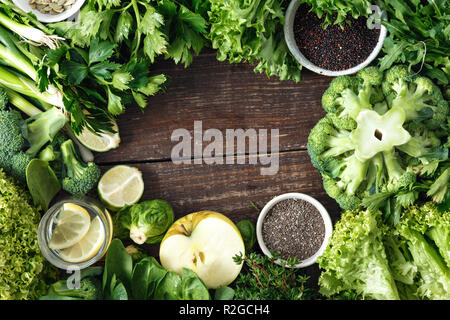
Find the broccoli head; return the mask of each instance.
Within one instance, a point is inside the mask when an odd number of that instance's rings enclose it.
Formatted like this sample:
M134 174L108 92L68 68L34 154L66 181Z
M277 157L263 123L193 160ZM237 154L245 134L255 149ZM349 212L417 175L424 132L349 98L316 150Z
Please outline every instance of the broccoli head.
M436 129L444 125L446 122L449 111L448 103L444 98L438 86L433 83L431 79L421 76L415 76L406 66L398 65L386 71L382 88L387 100L391 107L399 107L405 110L407 121L415 120L424 122L425 126L431 129Z
M384 73L373 67L363 69L355 76L342 76L333 79L322 97L323 108L328 112L315 126L309 134L307 147L312 163L318 170L322 176L325 191L338 202L343 209L352 210L383 197L373 198L377 194L385 194L389 196L402 195L402 199L417 199L417 192L411 192L417 181L417 165L430 165L434 161L439 166L448 150L448 129L445 135L431 128L429 120L440 121L438 117L431 119L422 117L425 112L424 108L430 108L434 111L443 110L441 114L447 114L448 106L442 107L440 90L428 79L423 77L413 78L406 67L401 66L390 69ZM442 181L429 191L429 196L439 200L447 191L448 174L442 172ZM399 201L400 205L405 206L412 201ZM413 99L406 102L400 99Z
M23 120L21 115L18 111L12 110L2 110L0 113L0 149L2 153L6 152L11 153L15 153L21 151L25 146L25 140L22 135L21 126Z
M9 97L6 91L1 86L0 89L0 110L5 110L9 101Z
M83 195L95 187L100 177L100 168L93 162L86 163L80 158L78 153L72 140L70 139L61 144L61 152L65 170L65 176L62 181L62 185L63 189L74 195Z
M33 157L22 151L12 155L11 160L11 172L12 176L21 181L25 181L26 179L26 170L29 163L33 158Z

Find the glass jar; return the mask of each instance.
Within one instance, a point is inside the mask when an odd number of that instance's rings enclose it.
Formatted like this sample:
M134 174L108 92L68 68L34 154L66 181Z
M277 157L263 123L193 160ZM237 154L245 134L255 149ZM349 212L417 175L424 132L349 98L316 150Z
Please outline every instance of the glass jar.
M90 266L100 260L106 253L111 242L113 234L113 225L111 217L107 209L94 199L87 197L77 197L63 200L55 204L45 213L40 222L38 229L38 243L41 251L44 256L50 263L59 268L70 271L73 270L80 270L89 266ZM88 212L91 220L92 221L98 217L102 228L104 237L101 244L96 252L89 259L78 262L69 262L63 259L59 254L66 249L59 250L51 249L49 246L54 230L57 224L58 215L62 212L62 208L68 203L81 207Z

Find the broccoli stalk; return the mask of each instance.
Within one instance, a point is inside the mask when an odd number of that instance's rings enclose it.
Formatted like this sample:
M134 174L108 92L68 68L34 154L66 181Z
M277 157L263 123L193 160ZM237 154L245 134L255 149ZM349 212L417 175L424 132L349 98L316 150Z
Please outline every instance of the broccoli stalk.
M57 108L53 107L45 112L38 114L27 119L22 129L25 139L29 142L30 146L26 153L33 157L39 152L44 145L53 140L54 136L63 128L67 120L66 116Z
M386 191L397 191L403 187L407 187L415 182L415 174L406 171L402 166L399 161L399 159L394 149L383 152L385 167L386 165L387 176Z
M62 185L63 189L74 195L83 195L95 187L100 177L100 168L93 162L84 163L84 161L79 157L73 141L70 139L61 144L61 150L65 171L65 176L62 181Z
M447 193L448 187L450 180L450 167L446 168L432 184L427 192L427 196L431 197L434 202L437 203L441 203L444 199Z
M405 110L406 116L406 121L416 120L417 121L424 121L425 126L431 129L436 129L445 125L448 112L448 103L444 98L440 90L430 79L423 77L415 77L410 70L405 66L398 65L393 67L386 72L383 84L383 91L389 103L393 107L399 107Z

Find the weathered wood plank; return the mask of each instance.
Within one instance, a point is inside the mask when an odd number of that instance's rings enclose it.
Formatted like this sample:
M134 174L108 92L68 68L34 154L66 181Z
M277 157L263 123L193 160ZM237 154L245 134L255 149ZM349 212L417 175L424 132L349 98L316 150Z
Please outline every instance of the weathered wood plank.
M323 203L333 220L339 216L339 211L336 203L326 195L323 189L320 175L312 165L306 151L296 151L294 152L284 152L279 155L279 172L275 175L261 175L261 164L249 164L249 158L254 156L245 156L245 164L225 164L221 165L193 164L184 164L176 165L170 161L158 162L137 163L132 165L142 170L145 186L145 190L142 199L150 199L159 198L169 201L175 210L176 216L180 217L189 213L202 210L211 210L221 212L236 222L245 219L256 221L258 214L257 210L250 205L253 201L260 209L273 197L280 194L290 192L300 192L308 194L316 198ZM111 166L103 166L102 169L106 170Z
M251 202L255 203L258 208L262 209L266 203L276 195L289 192L301 192L312 196L321 202L326 208L334 222L339 219L340 211L337 203L326 195L323 189L320 175L312 165L306 151L302 150L279 153L279 159L280 163L278 175L260 175L261 165L249 165L249 158L255 156L244 156L246 164L221 165L191 164L176 165L170 161L140 163L132 164L142 171L145 184L145 189L142 200L159 198L169 201L173 207L177 218L196 211L205 210L217 211L223 213L235 222L246 219L256 222L258 210L251 206ZM310 278L310 286L316 287L320 271L316 264L303 270ZM154 256L158 256L160 244L144 245L147 252ZM102 166L103 171L111 166ZM132 244L129 239L125 244Z
M193 132L194 121L202 120L204 130L215 127L225 133L225 129L269 129L279 129L281 151L305 149L308 132L324 114L320 104L322 94L329 84L330 78L317 75L305 70L303 74L303 80L298 84L291 81L282 82L275 78L269 79L264 74L254 74L252 66L245 64L230 64L226 62L218 62L214 53L206 53L197 57L188 69L164 61L157 64L151 69L155 74L164 73L172 79L165 93L150 98L144 113L136 107L130 107L118 120L122 142L118 149L96 156L96 163L134 162L166 160L170 158L170 152L175 143L170 140L173 129L184 128Z

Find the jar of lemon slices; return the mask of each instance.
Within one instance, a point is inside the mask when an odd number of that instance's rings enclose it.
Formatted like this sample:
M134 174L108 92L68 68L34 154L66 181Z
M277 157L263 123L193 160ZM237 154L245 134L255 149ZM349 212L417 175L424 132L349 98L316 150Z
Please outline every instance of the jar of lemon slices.
M72 198L61 201L52 206L41 219L38 229L38 242L42 253L47 260L58 268L69 270L83 269L93 264L102 258L106 252L112 239L113 231L111 216L103 206L94 200L86 197L81 198Z

